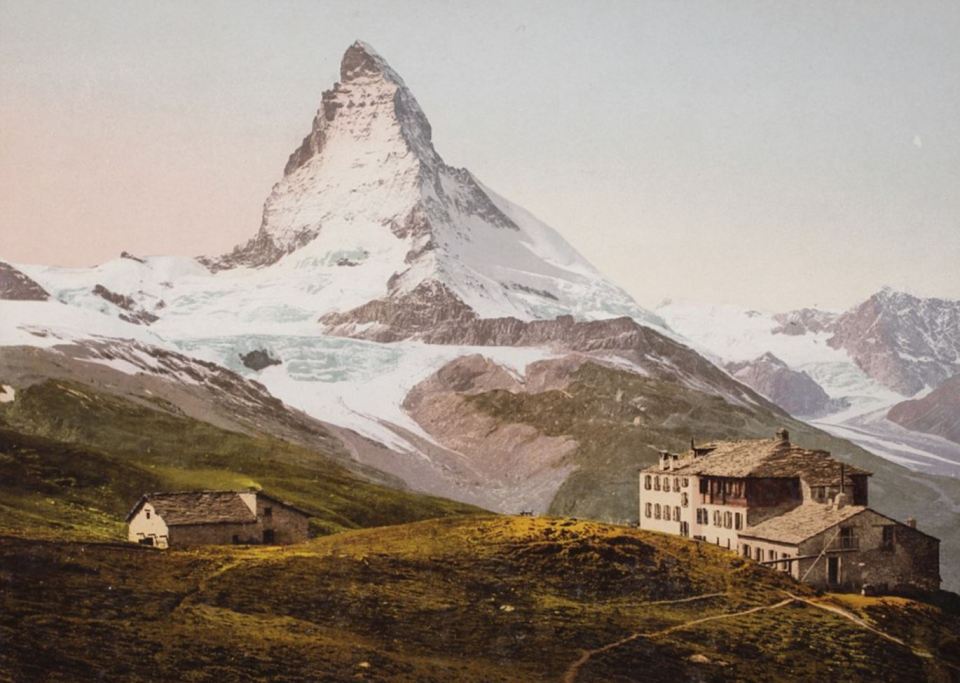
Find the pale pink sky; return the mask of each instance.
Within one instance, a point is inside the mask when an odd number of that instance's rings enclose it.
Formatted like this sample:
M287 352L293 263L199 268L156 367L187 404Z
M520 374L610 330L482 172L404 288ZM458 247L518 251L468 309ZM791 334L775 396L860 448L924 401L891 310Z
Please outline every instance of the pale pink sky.
M850 305L887 283L922 295L960 298L960 116L960 6L954 3L666 2L401 2L19 2L0 0L0 258L22 263L96 264L121 253L219 254L256 233L263 200L310 123L322 91L333 83L342 51L357 37L372 43L406 79L432 122L438 150L449 163L470 168L482 181L552 224L605 273L649 306L665 296L773 308Z

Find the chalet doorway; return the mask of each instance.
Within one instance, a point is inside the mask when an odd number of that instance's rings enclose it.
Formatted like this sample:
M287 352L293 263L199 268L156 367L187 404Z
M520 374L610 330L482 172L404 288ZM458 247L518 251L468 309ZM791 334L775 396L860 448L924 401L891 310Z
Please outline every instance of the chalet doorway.
M275 531L272 529L267 529L263 531L263 544L275 544Z
M827 557L827 577L829 585L835 585L839 583L840 579L840 557Z

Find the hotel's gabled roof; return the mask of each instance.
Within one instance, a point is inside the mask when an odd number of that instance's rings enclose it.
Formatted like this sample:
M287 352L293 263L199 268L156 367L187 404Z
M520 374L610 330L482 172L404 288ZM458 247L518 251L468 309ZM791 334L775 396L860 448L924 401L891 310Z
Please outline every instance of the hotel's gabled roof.
M645 467L644 472L666 472L684 475L698 475L737 478L747 477L760 478L782 478L801 477L811 486L838 484L842 467L845 474L846 484L852 484L851 476L872 474L863 469L836 461L827 451L806 449L795 446L784 438L730 441L695 447L697 452L710 451L698 457L693 450L678 457L670 470L662 470L657 466Z

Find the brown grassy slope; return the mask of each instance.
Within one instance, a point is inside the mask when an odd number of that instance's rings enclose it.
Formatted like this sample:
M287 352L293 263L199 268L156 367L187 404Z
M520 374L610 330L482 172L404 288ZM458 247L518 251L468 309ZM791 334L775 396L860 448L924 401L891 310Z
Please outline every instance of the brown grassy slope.
M723 681L820 680L871 681L890 675L901 681L944 680L960 661L956 648L957 614L907 601L897 611L928 658L841 617L800 603L781 604L787 591L812 599L812 593L783 575L706 544L619 527L560 519L474 517L438 520L337 534L287 548L220 548L163 552L138 548L0 539L0 670L15 680L238 681L246 680L561 681L579 659L584 661L574 677L580 681ZM583 656L637 633L648 634L589 656ZM720 617L694 626L686 623L707 617Z

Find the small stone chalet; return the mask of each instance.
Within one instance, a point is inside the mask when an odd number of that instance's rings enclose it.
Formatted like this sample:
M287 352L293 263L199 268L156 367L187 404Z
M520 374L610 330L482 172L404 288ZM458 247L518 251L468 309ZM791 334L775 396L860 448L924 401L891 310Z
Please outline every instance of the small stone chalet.
M127 515L128 541L159 547L185 547L214 544L288 544L307 540L309 513L295 506L258 491L223 491L165 492L144 494Z
M640 470L640 528L680 535L716 544L826 590L886 593L925 593L939 589L939 540L918 530L915 521L899 522L868 508L868 472L833 459L827 451L802 449L790 443L787 430L780 430L775 439L723 442L695 447L683 455L661 451L659 464Z

